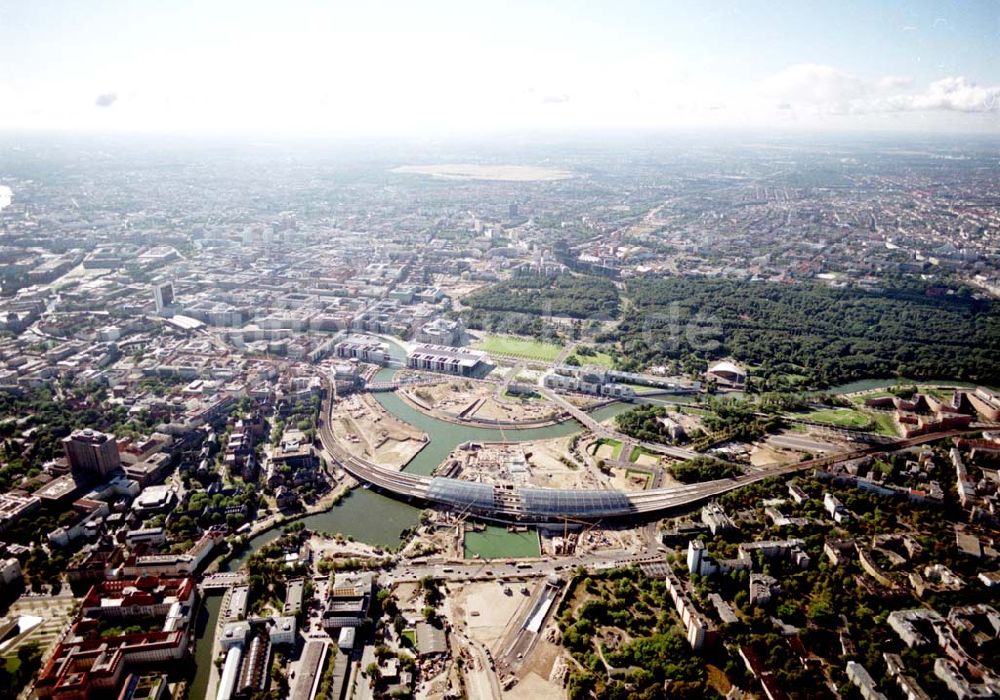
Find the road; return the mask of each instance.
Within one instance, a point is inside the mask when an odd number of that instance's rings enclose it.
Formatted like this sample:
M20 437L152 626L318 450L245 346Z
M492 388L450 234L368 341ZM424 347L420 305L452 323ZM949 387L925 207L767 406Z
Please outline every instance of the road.
M466 666L466 682L470 690L469 697L474 698L492 698L492 700L502 700L502 691L492 658L487 648L457 630L454 635L462 641L464 650L468 651L475 664Z
M658 443L650 443L634 440L597 421L583 410L574 405L561 395L547 388L539 386L539 391L548 399L570 414L579 422L596 435L600 437L632 442L639 445L648 450L679 459L691 459L700 455L696 452Z
M839 451L843 449L841 445L814 440L803 436L799 436L788 434L780 434L778 435L772 435L767 438L767 443L776 447L809 452L820 452L831 453Z
M513 635L508 637L502 649L498 651L496 662L498 671L507 675L516 676L520 670L524 660L530 656L532 650L554 609L561 587L544 583L537 588L528 604L513 621ZM540 615L541 622L532 627L531 622L536 615Z
M536 521L559 522L563 516L596 520L611 518L651 515L678 508L690 506L741 487L767 478L785 476L822 466L828 466L876 452L897 450L963 434L998 427L993 424L981 424L969 429L937 433L820 457L784 466L750 467L739 477L626 493L614 491L593 492L602 503L598 505L582 503L578 496L589 496L589 492L575 492L572 498L563 499L562 512L528 512L520 488L504 489L494 486L492 502L487 506L457 500L457 495L432 492L431 485L444 480L397 470L350 455L339 446L330 428L331 405L328 398L318 430L318 435L327 453L346 471L359 480L401 497L437 503L511 521ZM616 433L548 389L542 389L543 393L564 408L597 434L617 437ZM638 443L645 447L684 458L698 453L663 446Z

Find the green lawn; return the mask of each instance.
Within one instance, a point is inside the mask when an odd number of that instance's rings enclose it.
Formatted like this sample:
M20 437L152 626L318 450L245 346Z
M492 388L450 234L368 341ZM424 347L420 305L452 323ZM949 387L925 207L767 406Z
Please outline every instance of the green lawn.
M857 394L847 397L851 402L859 406L863 405L866 400L876 398L890 397L894 395L890 390L877 390L858 395Z
M514 356L526 359L548 362L554 361L562 350L561 346L551 343L539 341L533 339L513 336L488 335L473 345L473 348L494 354Z
M899 435L895 424L894 417L891 413L877 412L873 412L872 416L876 424L876 433L895 437Z
M824 423L841 427L864 429L872 424L872 420L870 416L857 410L846 408L832 408L814 411L803 416L805 419L820 423Z
M599 352L594 355L583 355L575 353L572 356L582 365L590 365L597 366L609 369L613 369L614 365L614 360L612 356L603 352Z
M806 375L798 374L784 374L780 376L789 384L796 385L804 384L808 383L809 379Z
M416 636L415 629L409 628L403 630L401 636L409 641L409 646L412 648L416 648Z
M656 455L656 453L649 450L639 445L635 445L632 449L629 456L629 462L635 463L642 455Z
M15 674L20 667L20 662L19 658L15 655L5 657L3 659L6 671L11 675Z
M590 449L591 454L595 455L600 447L606 445L612 447L612 454L611 459L615 461L619 459L623 444L620 440L607 438L601 438L593 443Z

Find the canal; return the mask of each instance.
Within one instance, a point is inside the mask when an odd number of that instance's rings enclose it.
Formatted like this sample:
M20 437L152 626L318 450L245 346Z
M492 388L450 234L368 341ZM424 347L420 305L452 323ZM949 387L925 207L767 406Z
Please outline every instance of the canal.
M394 548L400 544L403 531L417 524L421 508L360 487L349 492L341 502L325 511L297 519L312 531L331 535L340 534L377 547ZM393 393L375 393L376 398L389 412L427 434L430 442L407 466L406 470L428 475L460 444L467 441L525 441L567 436L580 431L580 425L573 421L551 426L521 430L507 430L467 427L431 417L416 410ZM538 536L536 532L510 533L501 527L489 526L483 533L472 533L466 544L466 557L478 554L482 557L538 556ZM204 697L209 681L212 662L211 655L222 599L221 594L207 596L197 622L195 661L197 669L189 695L191 699ZM281 536L281 527L275 527L251 539L245 549L220 565L219 571L238 571L252 553ZM629 404L615 403L596 410L592 414L598 421L606 420L629 408ZM396 371L389 369L379 376L380 380L389 379Z
M187 697L191 700L201 700L206 697L206 693L211 673L212 663L212 655L217 625L223 597L221 593L206 595L196 624L195 631L196 646L194 656L196 672L189 689Z

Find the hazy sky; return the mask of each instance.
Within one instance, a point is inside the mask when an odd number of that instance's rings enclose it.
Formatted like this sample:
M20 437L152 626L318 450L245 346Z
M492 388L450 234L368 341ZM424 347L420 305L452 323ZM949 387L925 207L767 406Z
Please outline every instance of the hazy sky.
M298 132L437 132L546 128L714 126L737 127L1000 131L1000 2L760 1L733 2L607 1L505 2L501 0L300 2L293 0L172 0L11 0L0 4L0 127L136 130L282 130Z

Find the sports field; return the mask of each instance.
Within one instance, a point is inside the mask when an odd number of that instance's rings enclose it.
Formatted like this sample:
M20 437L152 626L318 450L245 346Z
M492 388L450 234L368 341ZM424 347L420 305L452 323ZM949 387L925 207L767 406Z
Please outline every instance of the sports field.
M489 335L472 346L476 349L482 350L492 354L512 356L532 360L537 360L545 362L551 362L561 353L562 347L555 344L522 337L503 335Z

